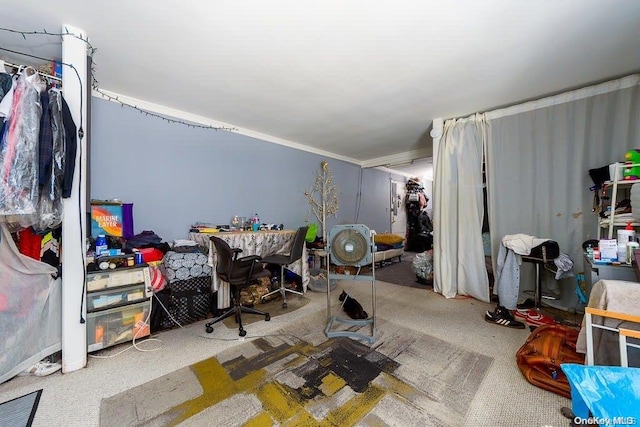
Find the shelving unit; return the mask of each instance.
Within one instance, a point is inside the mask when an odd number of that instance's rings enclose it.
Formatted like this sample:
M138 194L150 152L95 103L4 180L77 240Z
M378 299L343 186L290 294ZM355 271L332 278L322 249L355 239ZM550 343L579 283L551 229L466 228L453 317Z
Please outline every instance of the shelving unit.
M624 227L630 222L633 227L640 227L640 223L634 220L629 222L629 218L625 218L616 220L615 207L617 203L619 191L624 189L630 191L632 185L636 183L640 183L640 179L632 180L621 180L615 179L615 177L619 176L619 169L630 167L639 167L640 164L635 163L633 164L624 164L616 165L614 177L614 180L605 182L604 185L600 205L600 209L611 206L611 213L609 218L599 218L599 225L597 235L598 240L602 238L602 230L606 230L606 235L608 239L613 239L614 229ZM608 188L611 188L610 203L605 206L603 202L605 194Z
M149 335L150 331L148 320L150 314L152 290L150 284L150 274L147 264L110 270L105 270L87 273L87 321L87 351L92 352Z

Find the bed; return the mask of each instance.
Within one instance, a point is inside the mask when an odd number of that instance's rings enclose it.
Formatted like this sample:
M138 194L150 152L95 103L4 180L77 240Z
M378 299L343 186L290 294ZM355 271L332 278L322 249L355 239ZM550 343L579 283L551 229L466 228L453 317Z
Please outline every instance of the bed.
M388 233L381 234L375 234L374 241L376 246L376 250L374 254L374 262L378 266L383 266L395 262L400 262L404 253L404 236Z

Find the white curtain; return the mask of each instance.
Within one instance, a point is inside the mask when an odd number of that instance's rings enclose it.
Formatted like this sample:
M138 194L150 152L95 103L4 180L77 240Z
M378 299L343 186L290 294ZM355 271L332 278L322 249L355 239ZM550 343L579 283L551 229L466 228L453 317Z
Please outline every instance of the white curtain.
M483 216L483 198L482 163L485 128L486 124L482 115L477 115L464 119L453 119L445 121L443 134L438 152L434 191L434 197L437 202L434 209L434 290L448 298L463 295L471 296L482 301L489 302L489 293L488 278L484 261L484 254L481 231Z
M561 252L567 253L574 262L574 272L582 271L582 241L597 238L597 217L592 211L593 194L589 189L593 184L587 170L624 160L625 151L640 147L640 79L637 75L500 110L486 113L488 127L486 151L489 218L494 260L503 235L520 233L556 240L559 244ZM575 279L565 279L567 283L556 282L551 275L545 275L545 287L560 293L561 301L556 303L559 308L576 308ZM533 288L534 275L532 267L523 265L520 282L520 291Z

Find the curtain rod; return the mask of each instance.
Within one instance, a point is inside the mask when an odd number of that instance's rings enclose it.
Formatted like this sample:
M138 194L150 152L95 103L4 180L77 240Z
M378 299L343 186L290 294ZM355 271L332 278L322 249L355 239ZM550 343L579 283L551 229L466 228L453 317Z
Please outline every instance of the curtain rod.
M19 65L0 59L0 65L5 64L3 65L8 66L14 68L19 71L17 72L21 73L23 68L27 68L26 67L25 65ZM42 72L36 69L37 73L42 76L46 78L56 80L60 82L62 82L62 78ZM35 67L31 67L34 68L35 70Z

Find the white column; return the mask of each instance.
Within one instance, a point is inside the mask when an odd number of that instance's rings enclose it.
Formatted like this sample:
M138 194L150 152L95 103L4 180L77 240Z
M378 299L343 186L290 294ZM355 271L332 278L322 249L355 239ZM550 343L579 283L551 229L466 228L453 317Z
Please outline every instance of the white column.
M61 260L62 264L62 372L67 373L85 367L87 362L86 326L80 319L86 319L85 296L85 283L86 193L86 138L76 135L78 145L71 197L63 200L62 242ZM75 69L63 64L63 95L68 105L77 129L86 132L87 126L87 91L89 82L87 80L87 43L77 37L87 38L83 30L64 25L61 32L69 34L62 37L62 63L74 65Z

